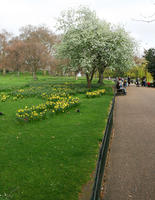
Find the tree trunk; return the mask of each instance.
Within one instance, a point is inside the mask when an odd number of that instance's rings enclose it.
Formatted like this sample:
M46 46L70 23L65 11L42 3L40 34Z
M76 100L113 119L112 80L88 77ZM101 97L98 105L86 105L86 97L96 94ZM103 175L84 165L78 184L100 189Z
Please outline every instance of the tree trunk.
M43 75L46 76L47 71L45 70L43 70Z
M6 70L7 69L3 68L3 73L2 71L3 75L6 75Z
M91 86L91 79L90 79L88 74L86 74L87 82L87 86L90 90Z
M50 76L52 75L52 71L50 69L48 72Z
M99 78L98 82L99 84L103 84L103 72L99 72Z
M75 72L75 80L78 80L78 76L76 75L79 73Z
M94 67L91 73L90 72L90 76L87 72L86 75L87 81L87 85L90 90L91 86L91 83L93 79L94 74L96 70L96 67Z
M33 79L36 80L37 80L36 72L33 72Z
M98 82L99 84L103 84L103 76L104 68L98 70L99 72L99 78Z
M87 81L87 85L90 90L91 87L91 80L89 78Z

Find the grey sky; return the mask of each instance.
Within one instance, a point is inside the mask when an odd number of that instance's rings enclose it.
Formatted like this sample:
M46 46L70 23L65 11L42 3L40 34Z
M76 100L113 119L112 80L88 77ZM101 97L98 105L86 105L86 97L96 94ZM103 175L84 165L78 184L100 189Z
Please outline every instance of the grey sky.
M57 18L62 10L72 7L77 7L80 5L85 5L89 6L93 10L95 10L97 14L100 18L112 23L113 24L119 24L123 25L128 32L130 32L133 37L139 42L140 46L140 53L145 48L155 47L155 39L154 35L155 31L155 22L147 23L139 21L135 21L134 19L143 19L142 15L145 16L150 16L155 13L155 1L151 0L0 0L0 29L5 29L10 32L13 32L16 36L20 27L30 24L35 25L46 24L49 28L53 29L55 22L55 18Z

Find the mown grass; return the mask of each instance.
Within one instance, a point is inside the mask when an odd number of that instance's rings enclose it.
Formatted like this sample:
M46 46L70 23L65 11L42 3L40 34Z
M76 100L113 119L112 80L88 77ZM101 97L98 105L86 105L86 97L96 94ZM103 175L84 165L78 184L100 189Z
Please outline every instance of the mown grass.
M79 77L78 80L75 80L75 77L55 77L47 75L44 76L39 74L37 76L37 81L34 81L32 75L24 73L24 74L21 73L19 77L14 73L10 74L7 74L4 76L0 74L0 92L3 91L11 91L17 88L25 87L29 87L29 85L33 85L47 83L58 84L62 84L66 82L76 84L82 84L85 86L87 85L85 77ZM107 85L111 85L113 84L112 81L106 80L104 80L104 83ZM94 83L96 84L98 79L96 78L94 78L92 83L94 84Z
M4 76L0 74L0 82L1 84L0 91L5 90L10 90L21 87L29 86L29 84L44 83L48 82L52 82L54 84L59 84L63 83L67 81L67 82L71 82L73 83L78 82L75 79L75 77L54 77L47 75L44 76L39 74L37 76L37 81L34 81L32 75L28 74L20 74L19 78L17 75L18 74L11 73L13 74L7 74ZM86 77L81 77L80 79L79 77L78 83L85 83L86 85L85 78Z
M5 102L0 102L0 111L4 113L4 115L0 116L0 156L1 160L0 165L0 192L1 198L9 200L77 200L83 184L84 184L90 179L90 175L95 168L97 156L99 149L99 143L103 136L103 131L105 127L108 114L109 107L113 96L112 91L109 86L106 94L101 97L87 99L84 94L76 94L80 99L80 104L77 108L73 108L66 113L62 113L51 116L49 114L47 119L40 121L22 123L16 120L15 116L17 109L22 108L26 105L36 105L42 102L42 99L36 97L30 98L26 98L16 101L9 100ZM28 84L26 80L24 84ZM78 108L80 112L76 112Z

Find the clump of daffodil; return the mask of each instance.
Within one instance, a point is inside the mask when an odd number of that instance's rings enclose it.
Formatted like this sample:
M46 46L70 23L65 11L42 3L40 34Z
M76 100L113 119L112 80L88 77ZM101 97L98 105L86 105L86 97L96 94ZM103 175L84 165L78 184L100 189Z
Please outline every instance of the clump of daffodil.
M19 120L30 121L44 119L46 118L46 114L49 110L52 114L63 112L62 113L74 106L78 105L79 103L79 98L73 98L73 97L68 95L63 97L58 95L50 95L47 99L46 103L37 105L38 106L30 106L32 107L25 106L25 108L23 109L19 109L16 114L16 118Z
M0 99L3 103L4 102L8 99L9 99L10 96L6 94L2 94L0 95Z
M86 96L89 98L101 96L105 93L105 89L98 89L100 90L96 90L91 92L86 92Z
M47 110L46 111L45 107L40 104L41 105L36 106L32 106L32 107L25 106L25 108L23 109L19 109L16 114L16 118L19 120L28 121L37 120L44 119L46 118L46 114Z

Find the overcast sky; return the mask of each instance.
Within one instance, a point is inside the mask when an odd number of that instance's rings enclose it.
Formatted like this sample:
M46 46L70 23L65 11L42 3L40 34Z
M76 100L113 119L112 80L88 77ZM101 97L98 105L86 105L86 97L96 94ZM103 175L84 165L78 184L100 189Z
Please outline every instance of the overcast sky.
M30 24L33 25L39 25L44 24L48 26L49 28L54 30L55 20L60 14L61 10L65 10L68 8L74 8L80 5L84 5L89 6L89 8L96 11L98 17L114 24L119 24L123 25L126 30L139 42L140 48L141 53L145 47L147 49L155 46L155 22L149 23L144 22L135 20L143 19L152 15L155 13L155 0L0 0L0 30L4 29L17 35L20 27ZM155 20L155 14L154 17Z

